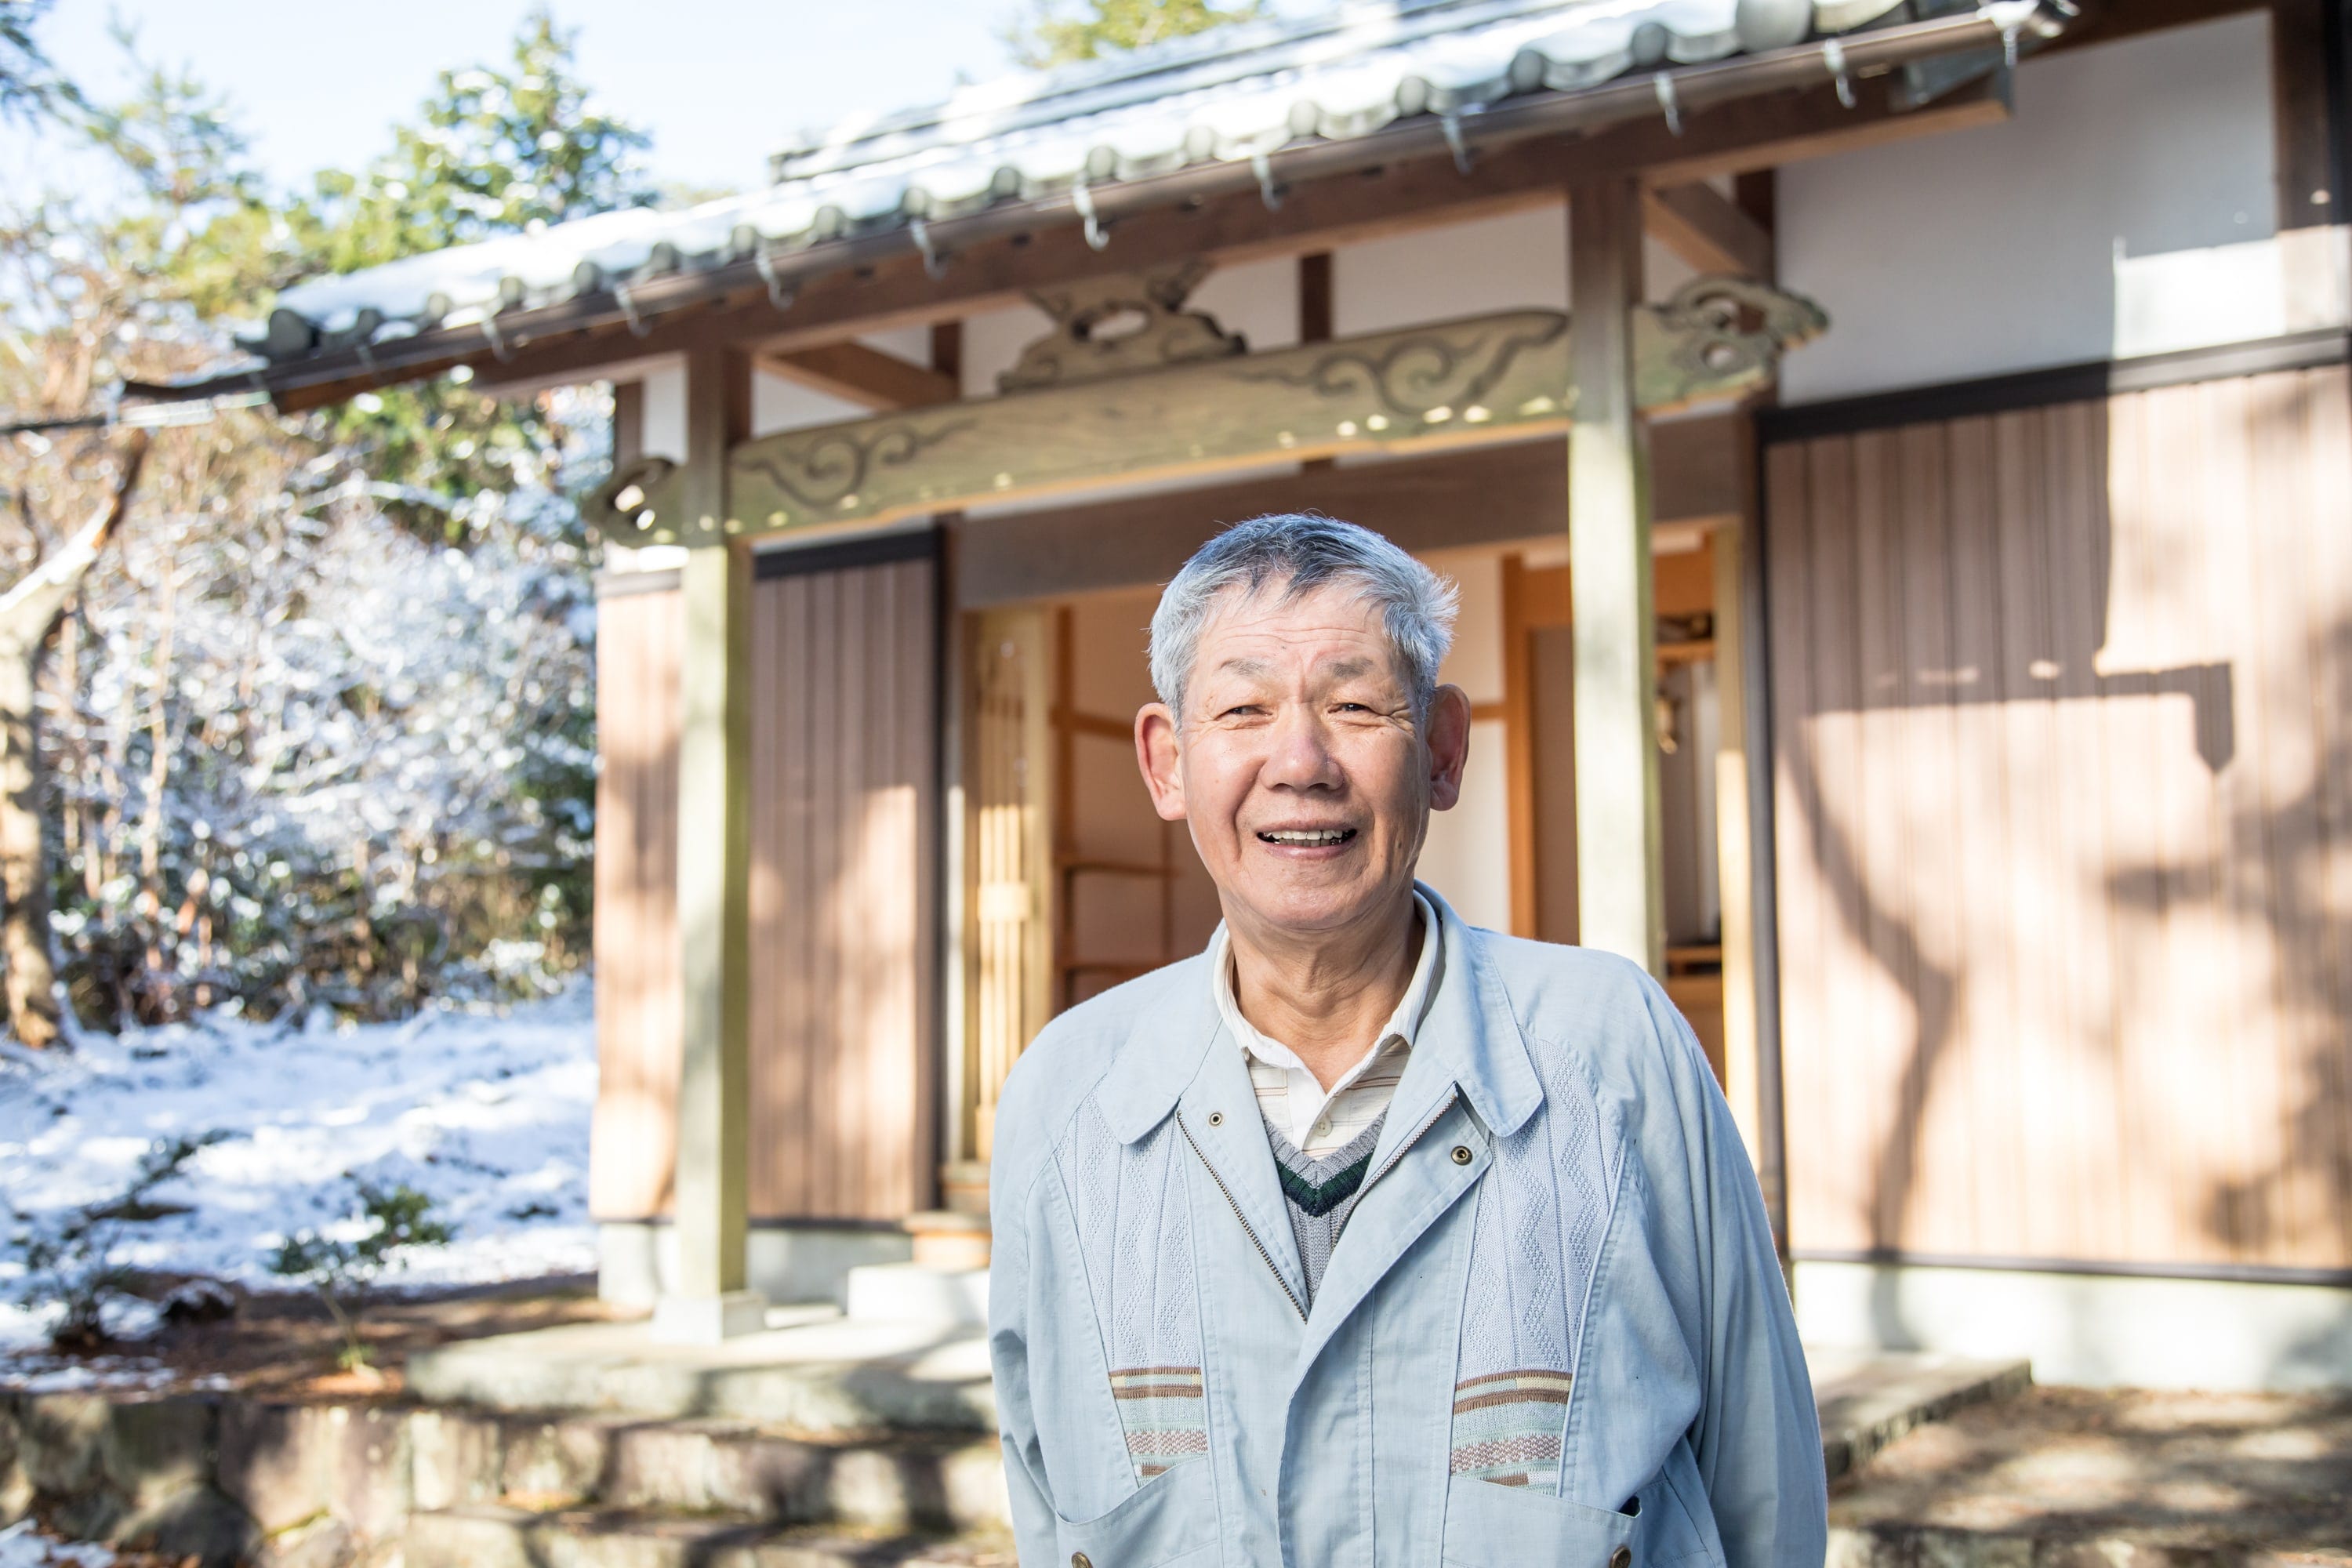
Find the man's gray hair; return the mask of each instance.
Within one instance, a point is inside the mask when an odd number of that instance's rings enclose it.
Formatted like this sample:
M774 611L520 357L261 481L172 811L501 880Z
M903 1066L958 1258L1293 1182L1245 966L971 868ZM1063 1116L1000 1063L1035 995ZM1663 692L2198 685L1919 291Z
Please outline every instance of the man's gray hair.
M1381 612L1387 637L1418 721L1426 716L1443 661L1451 646L1459 595L1453 584L1376 531L1316 513L1265 515L1223 530L1195 552L1168 584L1151 621L1150 670L1158 695L1182 723L1184 694L1197 655L1201 633L1217 602L1228 590L1239 589L1245 599L1277 584L1286 604L1333 583L1351 584Z

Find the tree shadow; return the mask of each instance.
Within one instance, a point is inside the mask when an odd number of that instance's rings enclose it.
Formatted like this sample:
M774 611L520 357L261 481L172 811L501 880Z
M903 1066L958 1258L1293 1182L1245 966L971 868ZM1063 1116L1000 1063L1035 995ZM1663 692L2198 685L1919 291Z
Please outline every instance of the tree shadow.
M2343 1236L2315 1241L2314 1201L2344 1208L2352 1186L2352 1098L2347 1092L2352 970L2337 861L2352 840L2352 736L2343 721L2352 668L2352 572L2342 546L2293 547L2347 514L2341 370L2194 387L1775 447L1768 456L1778 787L1790 1057L1865 1075L1879 1051L1905 1052L1865 1136L1791 1105L1793 1163L1819 1135L1812 1206L1845 1205L1844 1257L1869 1260L1972 1249L1916 1244L1972 1198L1948 1149L1926 1170L1931 1110L1967 1063L1966 1091L1985 1092L1976 1075L2008 1009L2108 1072L2119 1101L2129 1073L2167 1070L2132 1055L2127 984L2168 957L2148 934L2186 899L2200 899L2276 963L2267 992L2246 996L2250 1036L2295 1037L2300 1075L2273 1157L2210 1184L2193 1219L2210 1251L2249 1261L2347 1262ZM2090 913L2071 933L2113 995L2022 994L2009 954L1985 944L1987 895L2064 874L2073 856L2105 872L2073 898ZM2146 854L2109 816L2138 789L2170 790L2214 804L2216 849L2202 864ZM2186 697L2201 786L2115 737L2107 715ZM2130 1164L2169 1158L2121 1103L2064 1108L2114 1130L2126 1169L2077 1174L2128 1184ZM1872 1324L1882 1344L1916 1343L1890 1269L1873 1274ZM2148 1243L2117 1225L2071 1261L2126 1258ZM2022 1224L2013 1237L1975 1250L2030 1260ZM1874 1032L1865 991L1901 998ZM2022 1158L2019 1145L1968 1152L1969 1159ZM2299 644L2271 622L2281 616L2309 630ZM1867 956L1841 973L1833 946ZM2027 1201L2064 1204L2083 1194L2044 1191Z

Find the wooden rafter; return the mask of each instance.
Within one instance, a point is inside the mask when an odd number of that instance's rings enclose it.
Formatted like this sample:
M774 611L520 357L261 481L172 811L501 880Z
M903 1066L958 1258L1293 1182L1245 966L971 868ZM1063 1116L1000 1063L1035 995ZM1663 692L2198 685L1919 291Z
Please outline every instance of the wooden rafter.
M955 378L852 340L761 354L755 360L760 369L834 397L875 410L929 406L957 400L962 390Z
M1644 225L1651 235L1701 274L1728 275L1769 281L1773 277L1773 237L1767 228L1709 184L1696 184L1651 188L1644 193Z

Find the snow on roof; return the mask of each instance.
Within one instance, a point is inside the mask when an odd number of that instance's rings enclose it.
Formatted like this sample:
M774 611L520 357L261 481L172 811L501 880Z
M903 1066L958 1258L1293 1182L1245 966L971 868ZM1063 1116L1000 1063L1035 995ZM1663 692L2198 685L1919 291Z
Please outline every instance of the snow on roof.
M1578 90L1630 72L1706 62L1850 30L1884 18L1905 0L1361 0L1314 19L1256 24L1174 41L1128 56L977 84L934 106L854 120L775 153L768 187L678 210L621 211L307 282L284 291L265 353L277 359L310 353L320 332L365 342L480 321L503 309L553 302L640 279L742 260L765 249L960 215L994 203L1214 162L1249 162L1304 140L1357 138L1413 116L1464 117L1517 95Z

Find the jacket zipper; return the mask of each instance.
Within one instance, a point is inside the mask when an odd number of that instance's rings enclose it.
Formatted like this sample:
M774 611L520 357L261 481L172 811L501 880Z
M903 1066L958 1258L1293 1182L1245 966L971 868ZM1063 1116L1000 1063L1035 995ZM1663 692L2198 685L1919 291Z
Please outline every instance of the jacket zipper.
M1267 1268L1303 1322L1307 1320L1307 1312L1272 1258L1270 1254L1246 1218L1221 1174L1200 1149L1179 1110L1175 1118L1180 1131L1225 1197L1236 1218Z
M1309 1316L1241 1209L1220 1173L1201 1150L1179 1110L1174 1119L1188 1145L1211 1175L1261 1258L1304 1323ZM1458 1089L1449 1094L1422 1125L1391 1154L1379 1170L1367 1177L1360 1191L1366 1190L1392 1169L1454 1106L1459 1096Z
M1458 1089L1451 1092L1422 1125L1394 1151L1378 1171L1368 1176L1360 1191L1366 1191L1396 1165L1455 1104L1459 1097Z

